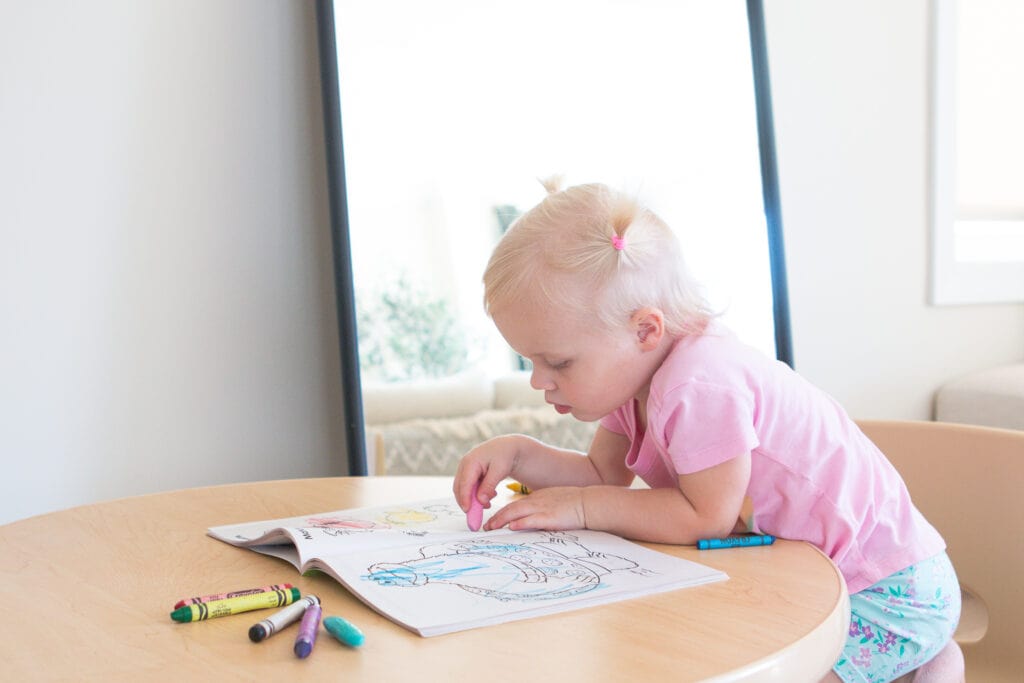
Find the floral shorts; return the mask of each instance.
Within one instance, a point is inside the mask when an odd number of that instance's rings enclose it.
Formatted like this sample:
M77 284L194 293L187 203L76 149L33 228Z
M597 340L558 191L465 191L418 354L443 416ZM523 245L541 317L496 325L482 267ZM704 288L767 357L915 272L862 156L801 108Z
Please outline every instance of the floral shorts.
M945 552L906 568L851 596L851 622L847 640L841 655L833 670L846 683L878 683L890 681L924 664L941 651L955 631L960 616L961 598L957 577L948 556Z

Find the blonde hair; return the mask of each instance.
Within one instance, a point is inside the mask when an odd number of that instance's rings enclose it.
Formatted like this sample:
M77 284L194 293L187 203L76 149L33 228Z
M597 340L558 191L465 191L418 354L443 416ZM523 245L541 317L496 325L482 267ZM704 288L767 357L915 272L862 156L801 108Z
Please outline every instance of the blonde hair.
M678 336L702 333L712 316L698 286L684 265L678 240L663 220L629 196L601 184L586 184L559 190L560 177L543 181L549 194L543 201L516 220L494 249L484 274L484 306L489 314L507 303L533 298L539 303L563 307L569 315L594 318L608 329L625 324L636 310L649 306L661 309L669 335Z

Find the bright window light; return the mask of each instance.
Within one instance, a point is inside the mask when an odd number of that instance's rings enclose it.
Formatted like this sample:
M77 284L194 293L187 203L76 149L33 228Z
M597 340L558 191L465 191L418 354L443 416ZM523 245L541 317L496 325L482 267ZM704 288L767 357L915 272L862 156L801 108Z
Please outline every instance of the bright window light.
M932 231L932 301L937 304L958 304L1024 301L1024 164L1024 125L1024 90L1019 85L1024 77L1024 45L1019 38L1024 28L1024 4L1016 0L936 0L934 55Z
M348 204L357 304L361 309L378 306L382 296L415 290L425 307L439 300L464 332L466 363L497 375L514 367L514 359L483 312L481 276L490 252L509 218L544 198L538 178L563 173L567 183L600 182L635 192L679 233L689 267L706 286L710 300L742 339L775 357L770 271L760 175L752 67L744 1L612 0L525 0L510 4L449 0L428 3L337 0L335 5ZM363 367L364 379L374 380L374 369Z

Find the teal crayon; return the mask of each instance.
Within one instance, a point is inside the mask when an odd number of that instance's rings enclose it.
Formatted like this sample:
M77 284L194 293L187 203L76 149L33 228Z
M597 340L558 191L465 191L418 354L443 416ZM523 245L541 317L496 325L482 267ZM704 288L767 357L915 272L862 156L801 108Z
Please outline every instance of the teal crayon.
M357 647L363 644L365 638L363 633L355 626L341 617L333 616L329 616L324 619L322 623L326 630L339 641L351 647Z
M697 545L698 549L703 550L737 547L745 547L770 545L775 542L775 537L770 535L747 535L745 536L736 536L719 539L704 539L698 540Z
M300 598L300 590L294 587L286 590L279 589L271 591L183 606L173 611L170 616L175 621L185 623L232 615L259 609L264 609L288 605Z

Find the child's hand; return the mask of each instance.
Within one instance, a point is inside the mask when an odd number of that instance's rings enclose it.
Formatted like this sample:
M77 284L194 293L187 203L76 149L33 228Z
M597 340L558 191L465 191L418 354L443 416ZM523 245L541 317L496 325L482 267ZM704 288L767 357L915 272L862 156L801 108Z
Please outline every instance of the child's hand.
M517 436L499 436L482 443L471 450L460 460L453 484L453 491L457 503L463 511L468 511L472 489L477 483L477 498L484 508L490 508L490 502L497 494L497 486L500 481L513 475L518 449Z
M528 495L506 505L501 509L483 526L488 531L501 528L507 525L510 530L535 529L554 531L563 531L587 528L583 498L583 487L552 487L533 491Z

